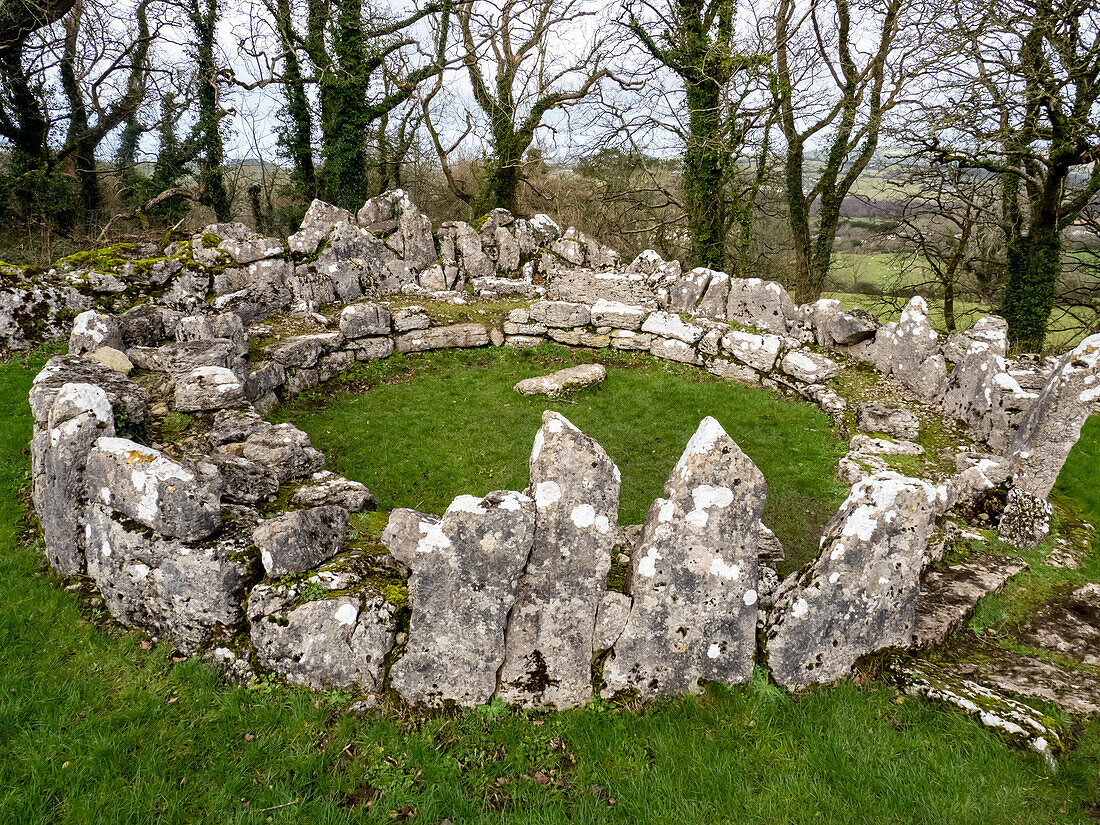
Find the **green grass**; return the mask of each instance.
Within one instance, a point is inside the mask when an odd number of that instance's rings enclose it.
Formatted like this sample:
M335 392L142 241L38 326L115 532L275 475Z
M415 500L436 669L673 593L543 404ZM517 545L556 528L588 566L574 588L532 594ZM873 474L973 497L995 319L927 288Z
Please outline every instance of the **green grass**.
M140 635L103 622L47 571L40 545L28 543L19 494L28 481L26 444L31 430L25 395L42 358L0 364L0 410L9 424L0 433L0 821L6 825L176 823L326 823L501 823L686 824L745 823L1087 823L1100 800L1100 721L1086 727L1058 775L1051 777L1031 754L1011 748L971 719L940 705L900 698L887 686L850 684L793 698L767 684L760 672L750 685L623 711L601 703L566 713L521 714L494 704L458 714L419 714L388 707L364 719L340 712L350 697L338 692L315 694L264 678L248 689L225 686L197 661L172 662L170 644L143 649Z
M601 444L622 472L620 523L641 523L701 419L712 414L762 471L769 485L764 520L785 545L791 567L816 556L821 531L848 491L835 478L835 466L847 446L834 437L829 419L813 404L788 401L771 392L716 379L696 369L663 364L645 356L606 356L609 377L600 387L586 390L567 400L522 397L511 389L516 381L600 356L550 345L519 353L504 349L445 352L391 360L348 376L356 392L320 392L300 397L276 414L305 430L335 470L369 486L384 510L402 506L440 514L458 494L483 495L495 489L525 489L529 482L528 459L543 410L557 410Z

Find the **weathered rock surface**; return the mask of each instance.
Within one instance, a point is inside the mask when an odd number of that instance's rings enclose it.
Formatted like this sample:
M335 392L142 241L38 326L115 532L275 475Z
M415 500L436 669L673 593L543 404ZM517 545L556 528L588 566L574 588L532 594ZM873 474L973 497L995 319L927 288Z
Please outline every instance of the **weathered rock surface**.
M85 524L87 500L84 472L89 454L98 437L114 435L114 419L107 395L100 387L88 384L65 384L56 395L46 429L37 429L31 444L32 468L32 496L42 529L47 558L54 569L65 575L79 574L84 571Z
M726 317L728 321L750 325L763 330L781 335L787 334L788 321L797 315L796 307L784 289L777 283L764 281L754 278L733 278L730 283Z
M959 564L928 571L922 578L915 608L914 640L917 645L938 644L967 620L982 597L999 591L1009 579L1027 567L1026 563L1019 559L982 553L974 556Z
M998 524L998 532L1002 540L1020 549L1033 549L1044 540L1049 533L1053 509L1049 502L1014 487L1008 491L1005 506Z
M223 367L197 367L186 375L180 377L176 380L173 405L176 410L187 412L202 411L214 411L239 406L246 403L245 387L233 372Z
M466 707L487 702L497 689L497 675L505 656L505 627L515 599L519 578L531 550L535 528L535 507L531 498L517 492L497 491L482 499L472 496L458 496L440 519L407 510L395 511L382 540L395 556L410 567L409 598L412 610L408 645L404 655L391 669L391 684L407 701L437 705L447 700Z
M88 310L79 314L74 320L72 332L69 338L69 355L79 355L85 352L91 352L102 347L111 347L120 351L125 347L117 320L112 316L92 310Z
M606 377L606 370L601 364L586 364L563 369L551 374L521 380L514 385L513 390L525 396L543 395L553 398L559 398L580 390L602 383Z
M261 523L253 533L253 542L259 549L264 570L269 577L278 577L302 572L310 569L341 551L345 545L349 519L348 511L339 506L327 505L284 513Z
M206 459L217 468L223 478L225 487L222 495L224 500L241 504L256 504L269 499L278 493L279 484L276 475L269 468L248 459L230 454L214 453Z
M1026 644L1055 651L1089 665L1100 665L1100 584L1090 583L1074 591L1066 600L1043 607L1021 633L1021 640Z
M374 336L389 335L391 331L392 315L390 309L381 305L369 303L346 305L340 313L340 331L347 339L353 339Z
M301 584L262 584L254 588L248 601L251 638L259 665L286 676L288 681L320 690L337 688L371 693L380 687L385 658L393 647L395 638L394 615L397 608L382 596L355 580L342 583L341 593L309 601L303 601ZM324 580L314 576L309 583L319 583Z
M890 472L882 472L857 483L824 532L821 556L779 597L774 608L767 639L768 663L777 682L792 689L831 681L845 676L859 657L884 648L908 646L912 637L921 570L933 520L946 505L946 492L921 481Z
M840 369L837 363L831 359L818 353L807 350L799 350L786 353L781 362L781 368L783 372L800 381L810 384L818 384L832 379L839 375Z
M508 703L527 706L550 705L562 708L582 704L592 697L591 670L596 612L606 587L617 518L620 477L618 469L595 440L581 432L558 413L547 411L536 437L530 461L531 490L536 508L534 542L508 623L505 660L500 673L500 696Z
M665 485L664 496L653 503L632 562L627 591L634 600L629 619L604 667L605 697L627 689L645 697L698 691L700 679L738 685L752 675L758 610L757 575L761 519L767 488L763 475L712 417L701 422Z
M112 615L125 625L139 627L155 635L169 638L188 654L197 651L215 636L232 636L239 628L244 617L241 605L251 585L260 577L259 561L248 550L255 513L244 509L225 522L217 538L195 544L151 533L101 504L93 503L88 509L87 540L87 569Z
M52 357L35 378L28 398L36 426L46 428L56 397L66 383L97 385L106 392L112 409L119 413L118 418L132 424L140 424L145 420L147 413L147 392L121 373L94 361L78 357L65 355Z
M488 330L481 324L470 322L422 330L418 330L397 336L395 342L397 350L402 353L426 351L443 348L468 348L485 346L489 344Z
M221 525L220 498L224 484L216 468L208 463L182 463L171 460L158 451L123 438L100 437L89 453L85 474L89 498L167 537L195 541L211 536Z
M329 471L322 471L311 475L309 482L297 489L291 499L291 504L302 506L337 505L353 513L377 509L376 500L367 487L359 482L350 480Z
M1100 675L1079 669L1072 669L1048 663L1033 657L995 649L987 659L974 663L953 663L947 667L952 674L977 681L990 688L1019 696L1035 698L1052 703L1070 714L1089 715L1100 713Z
M905 409L877 402L862 402L857 409L857 427L864 433L884 433L902 439L912 440L919 437L920 427L919 421L913 413Z
M951 669L938 667L927 662L909 661L892 666L892 675L907 694L946 702L976 717L981 724L1035 751L1052 767L1056 767L1055 756L1063 750L1061 732L1055 720L982 684L960 676Z
M1061 359L1038 398L1027 410L1005 454L1009 458L1016 487L1039 498L1046 498L1053 486L1070 451L1079 438L1081 429L1100 397L1100 334L1087 338Z
M324 464L324 455L313 448L308 435L289 423L277 425L267 425L247 437L242 448L242 456L272 469L281 483L308 475L321 469Z

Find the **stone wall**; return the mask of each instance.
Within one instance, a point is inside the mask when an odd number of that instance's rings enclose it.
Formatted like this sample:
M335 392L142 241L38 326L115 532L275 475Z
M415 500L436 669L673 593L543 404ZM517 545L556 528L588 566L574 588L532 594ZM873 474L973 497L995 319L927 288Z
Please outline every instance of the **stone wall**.
M437 233L401 192L370 200L356 215L316 201L290 243L255 237L240 225L212 226L157 264L169 274L149 301L116 315L89 309L74 319L68 355L51 358L31 390L33 494L50 563L62 574L89 577L116 619L218 662L239 675L259 668L312 687L335 686L368 693L391 687L408 702L475 704L497 696L517 705L566 707L623 692L648 696L699 690L700 680L742 683L759 663L790 688L835 680L866 653L915 643L915 605L944 513L1014 478L1023 503L1044 497L1097 397L1099 335L1051 365L1008 361L1003 322L993 316L944 342L931 328L924 300L913 298L899 322L883 326L866 312L844 312L834 300L796 307L779 285L702 270L688 272L647 252L624 268L614 252L539 215L527 222L495 211L478 231L463 223L445 224ZM780 584L774 570L775 538L760 521L767 489L760 472L712 418L702 421L630 549L625 591L608 590L607 575L617 543L619 472L600 446L556 412L547 412L534 440L529 489L457 497L442 516L395 509L382 536L384 549L349 540L349 514L375 507L367 488L323 470L325 458L296 427L263 420L278 402L337 376L356 362L444 348L533 346L547 339L572 346L642 351L722 376L800 394L839 416L847 404L828 382L863 360L897 381L914 397L968 424L982 451L965 454L957 473L933 483L898 475L875 463L876 452L908 449L907 442L857 436L845 468L852 492L824 532L820 559ZM435 324L423 308L380 301L384 294L412 294L461 305L472 294L530 296L500 324ZM195 413L207 426L183 442L157 442L152 425L172 411ZM870 430L907 430L911 422L860 408Z

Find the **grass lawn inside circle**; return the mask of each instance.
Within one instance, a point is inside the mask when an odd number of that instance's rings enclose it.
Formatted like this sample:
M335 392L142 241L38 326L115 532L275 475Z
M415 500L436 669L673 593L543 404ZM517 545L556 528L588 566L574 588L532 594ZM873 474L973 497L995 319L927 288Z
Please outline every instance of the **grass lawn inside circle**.
M562 346L546 345L518 352L501 348L401 356L356 367L336 384L299 396L275 414L306 431L327 459L326 467L369 486L384 511L404 506L440 515L458 494L483 495L495 489L525 490L529 482L528 460L544 409L558 411L601 444L622 472L619 523L640 524L703 417L712 415L762 471L769 485L763 520L777 535L787 551L787 569L798 567L817 555L819 535L846 495L847 487L836 480L836 463L846 451L827 416L811 403L787 400L773 392L720 379L693 367L660 362L648 356L574 351ZM599 360L608 368L606 382L565 399L521 396L511 388L517 381L572 365Z

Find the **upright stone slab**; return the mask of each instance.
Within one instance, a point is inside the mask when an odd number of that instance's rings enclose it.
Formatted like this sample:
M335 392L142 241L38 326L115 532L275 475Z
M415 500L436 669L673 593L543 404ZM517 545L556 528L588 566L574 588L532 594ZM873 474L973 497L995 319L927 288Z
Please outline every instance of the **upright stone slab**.
M563 708L582 704L592 698L591 671L596 613L606 585L615 535L620 481L619 471L600 445L556 412L543 413L543 425L536 435L530 462L531 489L536 507L534 543L509 620L498 695L511 704L527 706L548 705Z
M1072 448L1079 438L1082 427L1100 399L1100 333L1087 338L1061 359L1039 396L1027 410L1005 454L1010 463L1016 487L1039 498L1045 498L1052 488Z
M762 473L712 417L704 418L666 483L663 497L653 503L633 559L628 591L634 600L629 619L604 667L604 697L627 689L645 697L698 691L700 679L738 685L752 677L758 612L757 597L758 548L767 486Z
M774 679L780 684L793 689L844 677L859 657L885 648L909 646L912 638L919 579L934 518L946 508L947 491L888 470L859 481L824 532L821 555L805 573L777 599L768 633L767 655Z
M32 496L42 529L47 558L55 570L66 575L80 574L84 569L85 525L87 501L84 473L89 453L98 437L114 435L114 417L106 392L98 386L82 383L70 383L62 386L55 398L46 430L37 430L32 442Z
M436 705L449 700L466 707L487 702L496 690L498 672L504 660L505 626L515 600L519 577L532 547L535 528L535 506L531 499L518 492L496 491L481 499L471 495L457 497L441 519L407 510L396 510L382 539L397 559L410 567L409 596L411 612L409 641L404 656L391 668L391 685L409 702Z

